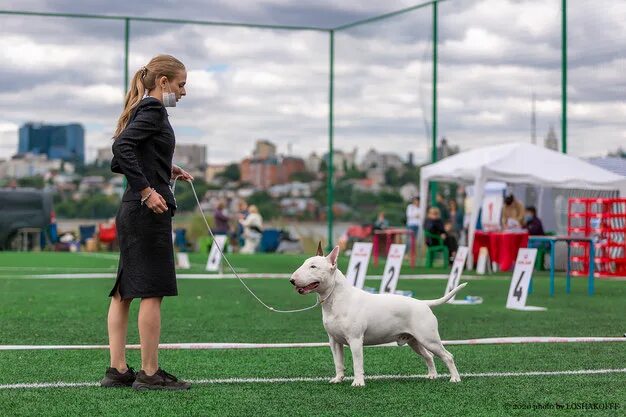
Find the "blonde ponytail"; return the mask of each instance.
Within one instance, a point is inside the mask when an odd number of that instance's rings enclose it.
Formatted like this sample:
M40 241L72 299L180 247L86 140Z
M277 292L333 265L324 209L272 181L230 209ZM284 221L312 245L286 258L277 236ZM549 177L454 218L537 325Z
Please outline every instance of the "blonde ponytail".
M170 80L174 79L179 71L185 70L184 64L173 56L169 55L156 55L148 64L137 71L134 75L131 81L129 90L126 95L124 103L124 108L118 120L116 129L114 135L115 140L127 126L133 111L138 105L146 93L155 88L157 79L162 76L166 76Z

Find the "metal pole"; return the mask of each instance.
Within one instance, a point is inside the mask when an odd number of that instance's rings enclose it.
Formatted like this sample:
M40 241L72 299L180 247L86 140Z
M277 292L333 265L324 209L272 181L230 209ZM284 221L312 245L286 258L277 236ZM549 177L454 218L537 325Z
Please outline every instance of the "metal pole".
M562 79L562 83L561 87L562 91L562 107L561 126L562 148L562 153L567 153L567 12L566 14L567 6L567 0L562 0L562 54L561 71Z
M129 46L130 24L130 19L126 17L125 22L125 40L124 73L124 86L123 91L124 97L129 87Z
M432 17L433 21L432 26L433 59L432 90L432 127L431 162L433 163L437 161L437 144L438 126L437 103L437 63L438 58L437 54L438 42L438 1L435 0L432 5L433 14ZM437 187L437 183L432 183L430 189L432 190L431 199L431 204L435 205L436 201ZM427 201L427 196L423 196L421 201Z
M329 61L329 128L328 132L329 140L329 153L327 171L327 218L328 234L327 238L328 244L327 248L330 252L333 246L333 190L333 163L334 157L333 153L334 119L334 30L330 30Z

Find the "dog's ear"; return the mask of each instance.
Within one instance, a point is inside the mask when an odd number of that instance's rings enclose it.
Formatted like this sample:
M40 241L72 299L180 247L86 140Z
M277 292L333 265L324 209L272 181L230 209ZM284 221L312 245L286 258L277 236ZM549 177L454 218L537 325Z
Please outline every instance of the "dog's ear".
M319 241L317 249L316 256L324 256L323 254L322 245L321 241Z
M335 246L331 252L327 257L327 258L333 267L336 267L337 263L337 260L339 252L339 246Z

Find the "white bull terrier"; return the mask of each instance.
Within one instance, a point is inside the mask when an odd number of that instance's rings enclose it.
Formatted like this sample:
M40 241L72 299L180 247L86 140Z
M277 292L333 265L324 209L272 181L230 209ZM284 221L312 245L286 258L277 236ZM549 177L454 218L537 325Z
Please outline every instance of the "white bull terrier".
M437 377L433 354L442 359L449 369L451 382L460 382L460 377L451 354L443 347L438 331L437 319L430 308L445 303L467 284L459 285L445 296L436 300L420 300L392 294L372 294L351 286L337 266L339 247L335 247L329 255L324 258L320 243L317 255L308 259L292 275L290 280L299 294L317 292L322 307L323 325L328 334L336 372L330 383L340 383L344 378L344 358L343 345L349 345L353 357L354 379L352 386L364 386L363 346L396 342L400 345L407 344L417 353L424 357L428 370L427 378L432 379Z

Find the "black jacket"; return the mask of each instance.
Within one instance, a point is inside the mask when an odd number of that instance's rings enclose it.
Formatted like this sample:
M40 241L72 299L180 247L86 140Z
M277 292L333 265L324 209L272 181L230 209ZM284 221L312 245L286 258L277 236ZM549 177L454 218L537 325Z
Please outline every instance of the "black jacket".
M148 187L154 188L165 199L169 206L175 208L176 204L173 194L169 185L172 171L172 160L175 147L175 138L173 130L169 122L167 111L160 101L151 97L143 98L133 113L127 126L113 142L112 149L114 156L111 162L111 171L126 175L128 185L121 201L134 201L141 200L141 190Z

